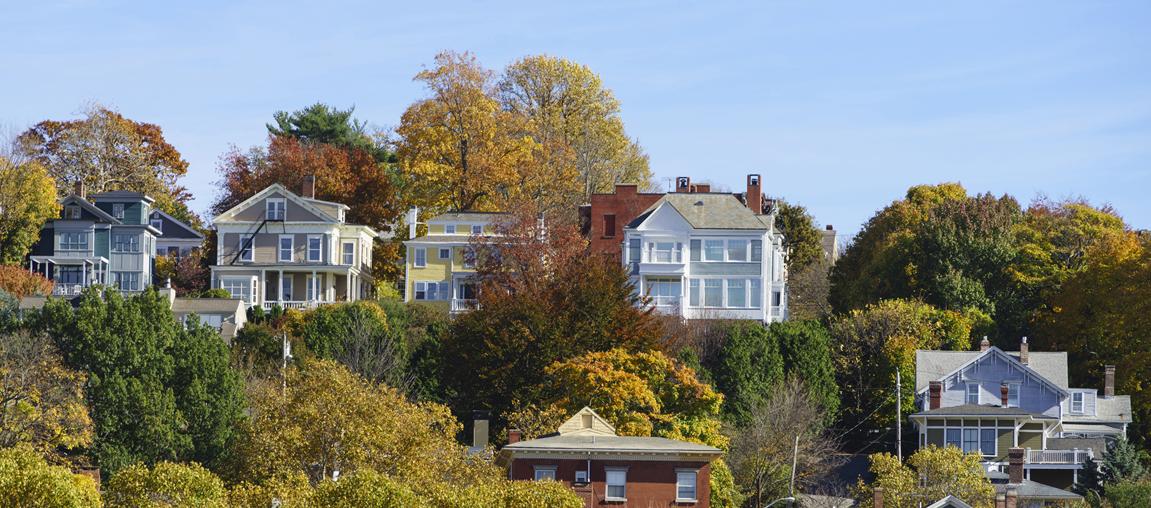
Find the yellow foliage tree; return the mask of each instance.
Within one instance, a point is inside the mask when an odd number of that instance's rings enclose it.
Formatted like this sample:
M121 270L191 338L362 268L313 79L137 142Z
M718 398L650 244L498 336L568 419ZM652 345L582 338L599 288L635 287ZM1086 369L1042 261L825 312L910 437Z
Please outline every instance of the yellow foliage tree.
M64 367L61 358L51 340L47 335L20 330L0 336L0 447L8 448L23 443L40 454L51 456L61 449L68 449L91 445L93 437L93 424L88 412L85 397L86 375Z
M138 463L116 472L105 489L105 500L109 507L140 508L158 508L192 506L207 508L227 508L227 492L222 481L211 472L196 463L183 464L168 462L159 462L152 469Z
M854 490L862 508L872 508L875 487L882 487L884 494L884 508L911 508L925 502L930 503L949 495L954 495L976 508L990 508L993 504L995 490L983 471L982 458L978 453L965 454L958 448L929 446L919 450L908 459L906 465L888 452L870 455L871 464L870 469L876 479L870 484L859 483Z
M59 208L59 204L56 199L55 182L44 166L34 161L17 165L0 155L0 264L17 264L21 262L33 244L38 240L40 231L45 221L57 215Z
M0 449L0 506L35 506L41 508L99 508L101 504L100 494L95 481L91 477L72 473L67 467L50 465L33 449L24 444L13 448Z

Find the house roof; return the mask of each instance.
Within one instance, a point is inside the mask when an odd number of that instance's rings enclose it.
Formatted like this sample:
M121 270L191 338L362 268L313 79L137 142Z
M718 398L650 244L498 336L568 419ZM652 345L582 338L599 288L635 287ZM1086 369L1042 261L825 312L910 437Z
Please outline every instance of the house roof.
M172 311L175 313L185 314L189 313L204 314L234 314L238 312L243 312L242 307L243 303L240 299L218 298L176 298L172 304Z
M986 471L986 475L991 482L997 493L1005 493L1009 487L1014 487L1020 500L1070 500L1083 499L1080 495L1041 483L1025 479L1022 483L1014 484L1009 483L1009 474L997 471Z
M560 452L581 452L588 451L626 453L650 453L673 454L680 453L721 455L723 451L710 446L658 437L612 436L597 435L559 435L512 443L502 449L511 452L537 451Z
M95 215L104 221L113 224L121 224L121 221L115 218L111 215L97 207L89 201L75 194L71 194L61 200L61 205L65 205L74 204L80 206L91 213ZM62 209L61 214L66 213ZM66 219L57 219L60 220L68 220Z
M161 238L170 239L174 238L203 239L203 235L187 224L158 209L157 209L152 211L152 217L159 216L163 217L166 222L176 225L181 231L172 231L165 229L161 231Z
M1096 410L1095 415L1083 415L1065 414L1063 421L1073 423L1092 423L1107 422L1130 423L1132 420L1132 413L1130 396L1126 395L1118 395L1110 397L1096 396L1095 405Z
M263 198L272 193L277 192L294 201L302 207L317 216L323 218L327 218L329 222L339 222L337 217L335 217L310 202L311 200L302 197L290 191L285 187L278 183L274 183L229 209L220 214L215 217L213 222L227 222L227 218L239 211L254 205L258 201Z
M947 495L947 496L927 506L926 508L972 508L971 505L952 495Z
M142 193L138 192L122 190L117 190L98 193L89 195L89 199L94 202L105 201L141 200L150 203L154 202L154 199Z
M1016 407L1004 407L996 405L983 405L965 404L963 405L944 407L915 413L910 416L982 416L995 417L999 416L1008 417L1012 417L1029 416L1036 419L1057 419L1057 418L1038 413L1032 412Z
M425 222L430 223L465 221L482 221L486 222L504 216L509 216L510 214L506 212L491 212L469 211L449 211L430 218Z
M930 382L942 379L984 356L996 351L1018 361L1019 352L1006 352L992 346L985 352L973 351L916 350L916 391L921 392L929 387ZM1068 387L1067 352L1030 352L1026 367L1060 389L1066 391Z
M1113 426L1100 423L1070 423L1065 419L1062 423L1062 432L1071 434L1078 433L1096 433L1117 436L1123 433L1122 428L1118 428Z
M627 228L634 228L639 226L657 209L666 204L674 209L695 229L737 229L758 230L771 229L773 224L772 215L756 215L733 195L729 193L669 193L662 197L627 225Z

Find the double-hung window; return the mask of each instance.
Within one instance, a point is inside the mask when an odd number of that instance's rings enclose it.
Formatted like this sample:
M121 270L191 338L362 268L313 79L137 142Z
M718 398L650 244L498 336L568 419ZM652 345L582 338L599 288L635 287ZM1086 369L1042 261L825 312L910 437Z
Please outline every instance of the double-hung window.
M724 251L725 249L723 240L703 240L703 261L724 261Z
M958 428L947 428L945 434L945 446L953 446L958 448L962 448L962 429Z
M631 264L635 264L641 262L641 238L630 238L628 244L628 256L627 261Z
M268 198L266 201L266 220L282 221L285 220L286 212L286 202L284 198Z
M317 235L309 235L307 239L307 260L310 262L320 262L322 257L322 237Z
M693 470L677 470L676 475L676 502L681 503L691 503L697 500L696 486L697 484L697 472Z
M241 251L240 261L250 262L253 261L253 249L251 243L252 235L240 235L237 249Z
M534 481L550 480L555 481L556 479L556 474L557 466L534 466Z
M119 253L139 253L140 251L139 235L135 234L118 234L113 236L113 242L112 251Z
M438 258L442 260L450 259L451 255L451 248L438 248Z
M482 225L472 225L471 228L471 234L476 235L481 235L482 233Z
M703 304L704 307L723 307L723 279L704 279Z
M293 261L294 241L294 236L290 235L283 235L279 237L278 256L278 260L281 262L289 262Z
M700 279L689 279L689 306L694 307L698 307L701 305L700 284Z
M966 386L966 404L974 405L978 405L980 402L980 385L977 383L968 383Z
M120 203L114 203L112 206L112 214L114 218L119 219L124 219L125 215L124 208L124 204Z
M445 234L456 234L457 226L454 224L447 224L444 226L444 230Z
M84 251L88 250L88 236L87 232L66 232L60 234L60 250Z
M747 261L747 250L748 240L727 240L727 261L738 262L742 262Z
M606 500L611 501L626 501L626 485L627 469L606 469Z
M451 288L449 282L414 282L414 300L445 300L450 299Z
M354 265L355 251L355 244L352 242L343 242L342 245L342 264L349 266Z
M980 428L963 428L963 435L962 450L966 453L979 452Z
M426 248L415 248L413 251L413 267L427 267L427 252Z
M1019 407L1020 399L1020 391L1021 385L1018 383L1008 383L1008 407Z
M980 431L980 447L981 453L985 456L996 456L997 434L997 430L993 428L982 428Z
M762 240L751 240L751 261L758 262L762 260Z
M1071 397L1070 412L1074 414L1080 414L1084 413L1084 403L1085 397L1083 392L1072 392Z

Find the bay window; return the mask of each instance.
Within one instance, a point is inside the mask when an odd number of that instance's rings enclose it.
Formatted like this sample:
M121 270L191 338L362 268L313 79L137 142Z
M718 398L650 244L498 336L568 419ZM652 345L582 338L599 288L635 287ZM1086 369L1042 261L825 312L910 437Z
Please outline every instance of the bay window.
M680 251L681 245L674 242L648 242L649 252L648 261L654 263L663 263L682 262Z
M724 261L724 240L704 240L703 261Z
M239 299L247 303L252 303L252 284L250 279L242 278L223 278L220 282L220 288L229 292L232 298Z
M681 283L679 279L648 279L647 284L648 294L652 299L652 303L657 306L669 306L678 304L681 293Z
M746 299L745 280L741 279L727 279L727 303L726 307L734 307L741 308L746 306Z
M723 307L723 290L722 285L723 281L720 279L704 279L704 296L703 307Z
M762 293L760 281L759 279L749 279L749 283L750 303L749 307L754 308L761 308L762 304Z

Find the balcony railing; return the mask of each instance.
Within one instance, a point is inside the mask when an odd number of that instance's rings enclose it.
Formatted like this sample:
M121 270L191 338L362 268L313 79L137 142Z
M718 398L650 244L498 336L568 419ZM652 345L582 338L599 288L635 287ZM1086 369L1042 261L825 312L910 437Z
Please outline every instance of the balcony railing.
M1032 464L1062 464L1071 465L1084 463L1089 457L1093 458L1093 453L1091 449L1050 450L1036 450L1028 449L1026 455L1027 463Z
M657 307L674 307L679 306L681 297L677 296L650 296L651 304Z
M479 307L478 300L474 299L452 299L450 308L451 312L465 312L478 309Z
M317 307L317 306L333 302L320 301L316 301L265 301L262 305L265 310L270 310L275 307L278 306L285 310L287 309L304 310Z
M52 294L55 296L77 296L81 293L85 286L81 284L65 284L57 283L53 288Z

